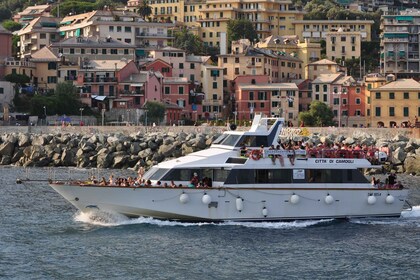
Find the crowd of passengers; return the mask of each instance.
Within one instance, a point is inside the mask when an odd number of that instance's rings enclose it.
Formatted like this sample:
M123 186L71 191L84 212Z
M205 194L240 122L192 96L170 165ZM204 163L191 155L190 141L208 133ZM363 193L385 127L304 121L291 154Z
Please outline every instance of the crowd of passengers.
M382 147L378 149L375 147L357 143L353 145L350 144L337 142L333 143L323 143L316 145L312 143L299 141L287 141L289 142L281 143L277 146L271 145L267 150L278 150L289 151L286 156L289 158L291 165L294 165L296 154L295 150L303 150L307 152L305 157L312 158L366 158L372 161L372 163L378 163L376 162L375 152L380 151L384 152L389 159L390 153L390 149L386 146ZM241 145L240 155L244 157L253 157L252 151L255 149L249 150L245 144ZM276 159L279 159L280 164L284 167L284 160L282 155L269 155L275 165ZM265 147L261 146L259 150L261 151L260 157L262 157Z
M402 185L401 181L396 181L397 177L395 173L391 172L391 174L390 172L385 180L385 182L381 182L381 180L379 179L377 179L373 176L371 179L371 185L376 188L381 189L403 189L403 185Z
M173 181L170 183L158 181L154 184L149 180L142 178L143 173L137 177L133 177L123 178L122 177L116 178L111 174L108 180L104 177L99 180L93 175L89 180L85 182L81 182L82 185L94 185L105 186L128 187L156 187L175 188L180 187L201 188L205 188L212 187L212 179L208 177L205 177L200 180L197 173L194 173L188 185L177 184Z

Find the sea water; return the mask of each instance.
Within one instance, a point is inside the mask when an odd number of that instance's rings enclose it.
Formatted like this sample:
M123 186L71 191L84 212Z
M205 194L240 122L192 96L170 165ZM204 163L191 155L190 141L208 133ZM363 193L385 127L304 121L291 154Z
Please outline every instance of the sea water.
M133 219L114 213L94 213L88 214L79 212L44 182L33 182L29 184L16 184L16 178L45 179L49 178L60 179L93 176L132 176L135 172L128 170L83 170L64 168L26 170L10 167L0 169L0 278L5 279L306 279L420 279L420 178L407 175L399 176L406 186L410 184L410 203L414 206L412 211L404 211L401 218L335 220L245 223L237 222L215 223L186 223L156 220L144 217Z

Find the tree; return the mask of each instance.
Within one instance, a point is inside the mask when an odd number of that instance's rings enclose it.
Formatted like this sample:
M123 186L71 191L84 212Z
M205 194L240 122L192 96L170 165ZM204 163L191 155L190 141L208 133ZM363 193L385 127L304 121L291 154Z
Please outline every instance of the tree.
M189 30L185 27L184 27L174 33L174 36L173 47L185 50L187 54L199 54L202 52L203 48L203 44L199 37L195 35L188 31Z
M10 19L12 17L12 13L11 12L7 7L3 6L1 6L0 9L0 22L6 20Z
M304 122L305 126L316 126L320 127L325 126L329 126L334 125L334 120L333 122L334 114L331 108L327 106L328 105L324 103L319 101L313 101L310 105L310 110L305 112L300 112L299 115L299 120Z
M143 0L141 4L138 7L138 12L139 14L144 20L152 14L152 8L149 4L148 0Z
M30 78L27 75L23 74L12 73L5 76L5 78L6 81L16 84L20 86L22 86L25 84L30 82Z
M44 115L43 108L45 105L48 109L48 115L52 115L56 114L61 115L65 114L68 115L75 115L79 114L79 108L83 107L83 105L80 101L77 92L77 88L71 83L69 82L57 83L57 85L54 94L44 96L36 95L31 99L30 104L31 104L30 109L31 114L40 116Z
M22 27L21 23L15 22L12 20L7 20L2 23L3 27L9 31L13 32L21 29Z
M147 123L156 123L158 124L163 121L165 113L165 107L162 103L154 101L147 101L144 106L147 111ZM143 116L142 120L145 124L145 116Z
M55 92L57 111L62 114L78 114L79 109L82 105L79 99L79 95L77 93L77 88L70 82L63 82L57 84Z
M253 42L258 39L257 33L252 22L246 19L239 19L237 20L229 20L227 26L227 30L228 46L230 46L232 41L235 41L241 39L247 39L251 41L249 42Z

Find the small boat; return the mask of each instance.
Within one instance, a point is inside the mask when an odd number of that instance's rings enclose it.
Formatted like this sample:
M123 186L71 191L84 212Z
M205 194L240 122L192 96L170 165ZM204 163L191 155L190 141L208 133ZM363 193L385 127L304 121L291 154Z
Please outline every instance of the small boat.
M365 169L382 167L371 163L376 151L359 150L355 151L344 150L286 149L281 147L279 137L284 125L284 118L271 118L255 115L249 131L230 130L225 132L207 149L161 163L151 168L143 175L143 179L147 184L131 184L127 186L80 182L49 182L51 187L82 212L96 210L115 212L131 217L141 216L182 221L266 221L337 218L384 217L400 217L409 191L400 184L387 184L376 182L374 186L364 175Z

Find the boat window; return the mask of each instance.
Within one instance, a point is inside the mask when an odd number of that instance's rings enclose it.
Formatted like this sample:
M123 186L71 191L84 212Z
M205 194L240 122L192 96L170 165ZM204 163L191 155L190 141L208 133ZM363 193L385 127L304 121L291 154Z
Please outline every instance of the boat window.
M159 168L154 167L146 173L144 177L151 180L160 180L161 178L169 169Z
M295 175L296 179L293 179L293 169L262 169L258 170L240 169L233 169L226 181L227 184L265 184L276 183L280 184L289 183L298 183L296 184L305 183L366 183L368 181L361 171L351 169L347 170L327 169L309 169L302 173L298 172Z
M223 134L221 135L217 138L217 139L213 141L213 144L221 144L221 142L229 135L227 134Z
M190 181L194 172L200 173L196 171L198 170L186 169L172 169L161 179L164 181Z
M248 147L260 147L262 144L264 147L268 147L268 141L266 136L251 136L247 135L249 136L242 136L241 139L237 142L236 146L238 147L244 145Z
M220 169L214 169L214 176L213 181L224 182L225 182L227 178L231 171L232 170Z
M238 141L238 140L240 137L240 135L228 135L228 137L227 137L223 140L221 144L224 145L230 146L234 146Z
M226 163L239 164L244 164L247 160L249 158L235 158L231 157L227 159Z

